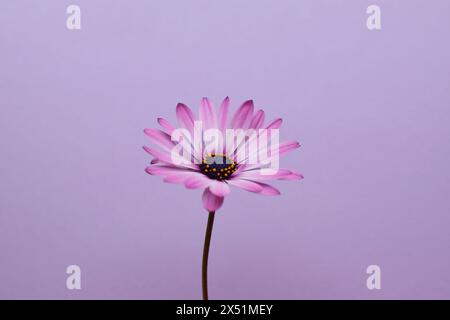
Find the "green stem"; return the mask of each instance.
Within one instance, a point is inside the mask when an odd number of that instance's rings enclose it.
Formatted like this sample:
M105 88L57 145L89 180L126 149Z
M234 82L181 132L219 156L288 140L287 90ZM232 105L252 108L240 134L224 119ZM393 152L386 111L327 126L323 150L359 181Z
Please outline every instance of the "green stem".
M202 284L203 296L203 300L208 300L208 291L207 276L208 260L210 243L212 232L215 214L214 210L213 212L209 212L207 226L205 236L202 265Z

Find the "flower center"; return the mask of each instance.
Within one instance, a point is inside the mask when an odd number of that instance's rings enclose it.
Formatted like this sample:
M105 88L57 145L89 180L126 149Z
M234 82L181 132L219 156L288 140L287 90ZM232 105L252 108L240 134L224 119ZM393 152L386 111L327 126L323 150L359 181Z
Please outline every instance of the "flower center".
M229 178L237 169L237 163L225 155L221 154L216 154L212 153L204 158L202 163L199 166L201 172L205 175L212 179L219 180L225 180Z

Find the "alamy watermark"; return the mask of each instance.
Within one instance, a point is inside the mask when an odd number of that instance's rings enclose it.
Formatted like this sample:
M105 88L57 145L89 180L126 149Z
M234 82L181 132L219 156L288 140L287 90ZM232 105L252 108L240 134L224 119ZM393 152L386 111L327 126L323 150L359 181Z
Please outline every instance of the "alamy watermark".
M66 9L66 13L70 15L66 18L66 25L67 29L72 30L80 30L81 28L81 8L77 5L69 5Z
M69 265L66 269L66 274L70 275L66 278L66 288L69 290L80 290L81 288L81 268L77 265Z
M371 275L368 277L366 281L366 285L369 290L373 290L375 289L380 290L381 288L381 268L377 265L369 265L366 270L367 274Z
M72 30L81 30L81 9L79 5L71 4L66 9L66 14L70 15L66 18L66 25L67 29ZM366 21L366 25L369 30L381 30L381 9L379 5L372 4L367 7L366 12L369 15Z
M192 130L181 128L175 129L171 134L171 139L174 143L171 153L171 159L173 163L177 165L190 164L200 164L212 161L217 164L257 165L260 169L262 174L268 175L276 173L279 168L279 157L280 153L279 134L279 129L227 129L223 131L219 129L215 128L204 129L202 121L195 121Z

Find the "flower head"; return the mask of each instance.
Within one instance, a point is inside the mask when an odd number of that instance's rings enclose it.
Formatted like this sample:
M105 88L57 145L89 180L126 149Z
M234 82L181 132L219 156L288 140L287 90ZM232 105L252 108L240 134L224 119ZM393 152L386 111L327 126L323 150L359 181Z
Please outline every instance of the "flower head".
M301 146L297 141L278 142L279 135L278 131L283 119L277 119L265 125L265 114L263 110L254 111L253 100L245 101L229 120L228 114L229 110L229 98L225 98L217 112L209 99L203 98L199 110L199 114L197 118L190 108L180 102L175 109L179 127L176 127L163 118L159 118L158 122L163 129L144 129L145 133L159 149L144 147L145 151L149 153L153 158L150 165L146 168L146 172L152 175L162 176L165 182L182 184L189 189L204 189L202 200L204 208L209 211L215 211L221 207L232 186L263 195L276 195L280 194L279 190L265 182L272 180L299 180L303 178L301 174L285 169L278 169L278 158Z

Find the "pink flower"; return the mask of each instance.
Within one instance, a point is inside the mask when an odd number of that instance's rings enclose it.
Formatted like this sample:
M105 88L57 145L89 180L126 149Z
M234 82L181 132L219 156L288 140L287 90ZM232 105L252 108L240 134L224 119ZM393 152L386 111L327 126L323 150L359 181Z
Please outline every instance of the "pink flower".
M301 174L285 169L278 169L278 157L299 147L299 142L293 141L278 143L279 131L282 119L276 119L268 124L264 124L265 114L263 110L254 111L253 100L244 102L229 121L228 119L229 101L228 97L223 101L217 113L215 109L207 98L203 98L199 111L198 119L186 105L179 103L176 108L179 129L162 118L157 119L163 130L145 129L145 133L159 149L143 147L153 158L150 165L145 169L148 174L162 176L165 182L183 184L190 189L204 188L202 199L204 208L209 212L203 251L202 270L202 279L203 299L208 300L207 268L210 243L215 213L222 205L225 197L230 193L230 186L232 186L263 195L277 195L281 193L275 188L265 182L272 180L299 180L303 178Z
M230 186L239 188L263 195L280 195L279 190L266 182L272 180L299 180L303 178L301 174L285 169L278 169L270 174L264 173L261 169L267 166L261 163L248 163L248 155L240 159L237 155L245 151L246 144L244 140L238 141L235 147L227 150L227 146L220 147L200 148L207 144L204 139L203 132L197 132L196 121L201 121L202 130L217 129L226 137L226 129L235 129L252 130L257 133L252 139L259 138L261 129L279 129L282 123L282 119L277 119L265 125L265 114L263 110L254 111L254 105L252 100L245 101L229 120L229 97L225 98L217 112L208 98L203 98L199 110L199 114L197 118L190 108L180 102L177 106L176 113L179 127L186 132L185 140L192 148L192 158L197 161L177 163L171 155L178 142L172 140L176 127L163 118L157 120L163 130L151 129L145 129L144 132L159 149L143 147L153 158L150 165L146 169L146 173L163 177L164 182L182 184L189 189L204 189L202 200L204 208L210 212L214 212L222 206L224 199L230 192ZM288 141L277 144L276 149L271 150L269 158L286 154L300 146L297 141ZM194 145L195 139L191 137L197 133L200 135L200 147ZM265 147L258 144L256 151L261 151Z

